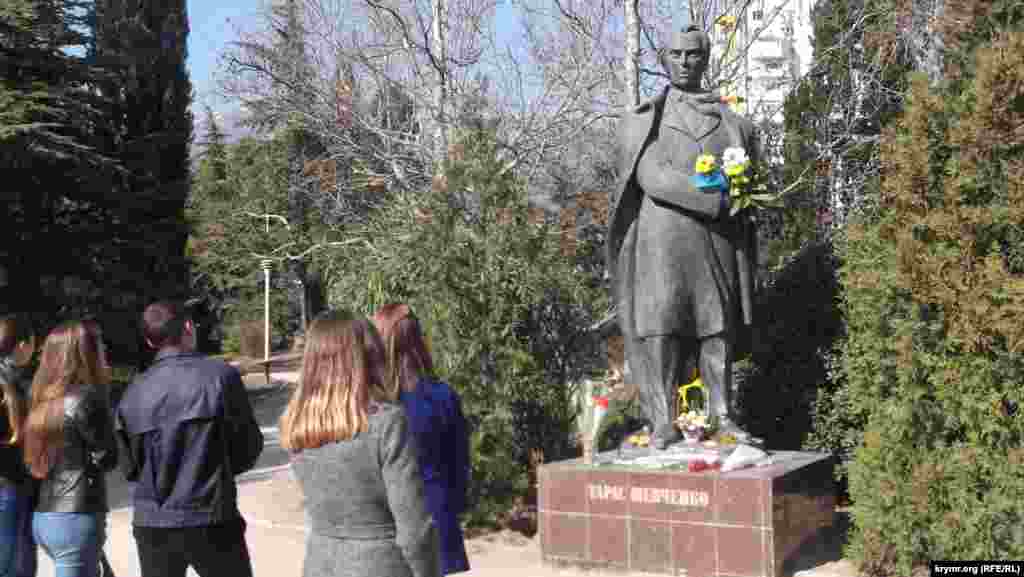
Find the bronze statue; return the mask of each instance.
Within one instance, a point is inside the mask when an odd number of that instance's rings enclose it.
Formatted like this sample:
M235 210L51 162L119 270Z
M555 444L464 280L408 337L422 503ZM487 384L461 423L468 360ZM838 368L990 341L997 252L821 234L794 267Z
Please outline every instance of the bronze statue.
M717 94L700 89L710 54L710 38L698 28L691 27L679 32L664 59L672 81L659 96L627 112L619 126L620 184L613 199L606 246L608 269L613 278L613 293L633 380L639 385L641 407L652 428L652 445L662 450L681 436L675 425L677 388L688 381L696 367L708 391L708 415L719 419L721 432L735 435L740 442L758 443L735 424L730 400L733 361L748 347L755 285L756 230L749 216L731 217L728 192L695 186L693 178L698 157L709 153L719 160L727 148L742 146L754 165L758 155L753 123L730 111Z

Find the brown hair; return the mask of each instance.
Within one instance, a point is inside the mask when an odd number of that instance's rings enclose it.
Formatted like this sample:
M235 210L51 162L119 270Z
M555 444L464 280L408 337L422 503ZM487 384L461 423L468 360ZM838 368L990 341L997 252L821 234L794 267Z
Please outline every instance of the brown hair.
M189 315L183 303L165 300L152 303L145 309L142 319L142 332L147 342L156 349L180 344L184 333L185 322L189 319Z
M6 413L8 435L6 439L0 439L0 443L8 445L15 445L20 442L25 410L25 401L21 396L14 381L4 378L0 380L0 405ZM6 357L14 354L18 337L18 323L13 315L0 316L0 356Z
M5 315L0 318L0 356L8 356L14 353L17 344L18 336L17 330L18 328L18 323L13 315Z
M110 372L105 357L99 325L94 320L66 322L49 333L43 345L39 367L33 379L31 401L26 422L24 459L34 477L45 478L60 456L63 445L64 407L64 398L86 386L102 387L105 393L110 381Z
M402 390L414 391L419 377L433 374L433 361L424 338L418 318L413 313L407 304L389 304L384 306L374 315L373 320L384 342L387 362L387 376L385 382L389 399L396 399Z
M346 311L335 311L320 316L310 325L303 356L300 383L279 422L282 447L294 451L320 447L326 444L350 439L357 434L368 430L368 413L371 399L383 401L383 346L371 323L365 319L356 319Z

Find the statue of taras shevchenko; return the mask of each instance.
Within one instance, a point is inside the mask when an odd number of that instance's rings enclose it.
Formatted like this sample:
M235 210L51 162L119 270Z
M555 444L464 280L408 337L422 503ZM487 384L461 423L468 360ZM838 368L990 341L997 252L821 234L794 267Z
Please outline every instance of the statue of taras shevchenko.
M755 286L756 230L749 216L731 217L728 192L695 188L691 181L698 156L711 153L719 164L727 147L743 147L754 166L758 157L753 123L728 110L717 94L700 89L710 54L710 38L698 28L692 27L677 33L670 50L662 56L671 75L671 85L653 99L626 112L619 129L619 164L621 181L612 199L606 248L608 269L613 278L613 293L633 381L639 385L642 412L653 428L651 444L660 450L681 437L675 425L677 388L690 380L696 366L708 392L708 415L718 418L721 432L735 435L740 442L759 443L735 424L731 400L732 363L748 346Z

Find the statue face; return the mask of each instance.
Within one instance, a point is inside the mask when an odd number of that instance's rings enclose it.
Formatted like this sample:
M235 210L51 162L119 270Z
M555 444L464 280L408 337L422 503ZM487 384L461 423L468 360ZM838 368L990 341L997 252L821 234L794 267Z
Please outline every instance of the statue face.
M686 92L696 92L700 90L702 78L708 64L708 54L701 42L701 37L700 33L691 32L678 34L666 58L673 85Z

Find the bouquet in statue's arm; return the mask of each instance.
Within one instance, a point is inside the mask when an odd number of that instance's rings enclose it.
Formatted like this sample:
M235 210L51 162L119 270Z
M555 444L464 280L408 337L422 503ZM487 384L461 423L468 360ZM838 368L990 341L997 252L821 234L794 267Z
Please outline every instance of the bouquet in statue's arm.
M732 147L725 150L723 154L724 173L729 182L730 210L730 216L734 216L742 211L753 208L758 210L768 208L776 208L780 206L779 195L770 193L757 168L753 166L746 151L740 147Z
M718 215L724 214L728 207L729 199L729 183L714 156L710 154L703 154L698 157L695 167L695 173L691 178L692 185L699 191L705 194L715 194L719 196L719 204Z
M719 194L721 199L721 213L728 211L729 216L734 216L744 210L751 208L759 209L779 206L778 197L768 192L767 186L762 180L753 166L746 151L740 147L732 147L725 150L720 163L713 155L705 154L698 157L695 167L695 173L691 178L692 185L702 192L709 194Z

